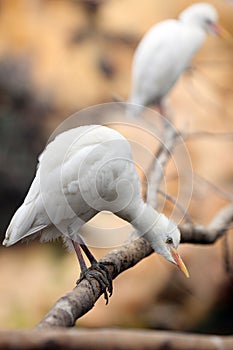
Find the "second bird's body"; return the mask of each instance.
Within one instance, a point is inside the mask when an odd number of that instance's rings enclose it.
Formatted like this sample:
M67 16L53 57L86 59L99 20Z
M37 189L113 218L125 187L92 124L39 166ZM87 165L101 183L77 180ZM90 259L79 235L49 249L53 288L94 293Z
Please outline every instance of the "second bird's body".
M133 89L130 102L143 105L158 104L167 94L180 76L189 66L194 55L199 49L204 41L205 37L205 33L200 28L196 27L185 26L183 23L175 20L167 20L153 27L146 35L140 44L135 54L133 65Z
M144 106L153 104L158 106L162 113L164 100L169 92L183 72L189 67L194 56L204 42L205 38L207 32L218 34L217 21L218 18L217 13L211 5L206 3L197 3L184 10L180 15L178 20L171 19L160 22L151 28L142 39L137 48L134 55L132 67L132 87L129 102L135 104Z

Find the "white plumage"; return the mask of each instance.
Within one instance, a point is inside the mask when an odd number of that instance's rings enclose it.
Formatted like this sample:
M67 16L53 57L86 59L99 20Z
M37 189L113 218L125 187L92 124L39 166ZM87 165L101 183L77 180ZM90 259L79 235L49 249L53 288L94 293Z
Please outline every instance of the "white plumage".
M130 146L127 140L116 131L107 127L95 125L71 129L57 136L46 148L39 158L39 163L36 175L29 190L24 202L14 215L7 230L3 244L8 247L21 239L39 237L43 242L61 236L67 242L77 242L80 227L97 213L103 210L108 210L131 223L138 231L138 235L144 234L145 239L150 243L154 251L162 255L168 260L178 265L187 276L187 271L184 266L181 259L175 250L180 242L180 232L174 223L170 221L163 215L157 212L142 200L140 182L133 160Z
M207 3L197 3L189 7L181 12L178 20L172 19L166 20L159 23L152 27L144 36L136 49L132 66L132 88L129 102L135 104L144 106L152 104L157 105L161 113L164 113L163 105L165 98L181 74L189 67L193 57L203 44L207 32L218 34L220 29L217 26L218 15L214 7Z

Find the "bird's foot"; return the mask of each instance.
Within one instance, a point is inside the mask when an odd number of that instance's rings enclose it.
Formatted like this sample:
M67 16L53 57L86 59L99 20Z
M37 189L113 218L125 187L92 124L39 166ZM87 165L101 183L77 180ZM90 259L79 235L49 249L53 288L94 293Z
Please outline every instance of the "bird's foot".
M110 262L95 262L87 269L82 271L80 275L80 277L76 283L77 284L83 280L83 279L87 279L91 287L94 294L95 294L95 286L93 282L93 279L97 280L104 294L104 297L106 301L106 306L108 303L109 297L111 297L113 290L112 280L106 265L111 265L115 270L115 266L114 263Z

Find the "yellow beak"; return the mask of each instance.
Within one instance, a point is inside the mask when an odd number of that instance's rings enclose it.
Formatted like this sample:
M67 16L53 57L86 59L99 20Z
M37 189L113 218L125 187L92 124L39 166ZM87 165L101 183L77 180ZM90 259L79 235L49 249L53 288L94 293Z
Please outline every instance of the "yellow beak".
M221 26L218 24L213 24L212 27L215 33L222 38L226 40L231 39L229 38L233 38L232 37L231 33L222 26Z
M187 278L189 278L189 273L185 265L180 256L176 250L176 249L170 246L169 249L170 247L171 254L175 262L180 270L184 273Z
M226 40L228 40L232 38L232 36L230 32L225 29L225 28L221 26L220 29L220 37L221 37Z

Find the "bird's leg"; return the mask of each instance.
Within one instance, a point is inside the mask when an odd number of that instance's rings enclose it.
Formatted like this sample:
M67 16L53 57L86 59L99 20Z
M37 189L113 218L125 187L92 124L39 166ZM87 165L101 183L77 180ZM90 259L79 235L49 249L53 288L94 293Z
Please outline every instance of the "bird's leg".
M84 260L80 247L78 243L72 240L71 240L77 256L81 270L82 273L83 271L87 270L87 266Z
M167 119L171 122L172 120L173 115L171 106L170 105L168 99L164 99L162 100L158 103L157 104L158 111L160 114L161 115Z
M102 274L104 271L104 277L105 275L108 283L108 288L107 288L110 295L111 296L113 291L112 282L112 280L108 270L106 267L107 266L112 266L115 274L116 270L116 267L114 263L109 261L102 262L98 262L84 243L83 242L80 246L84 252L90 262L92 267L96 270Z
M158 102L157 108L160 115L165 116L165 112L163 104L160 102L159 104Z
M92 266L95 265L95 266L97 265L101 267L106 273L108 275L108 279L110 279L109 273L108 269L106 269L105 265L110 266L112 266L114 270L115 273L116 271L116 267L114 263L112 262L104 261L106 262L97 262L97 261L86 245L81 237L79 235L79 239L78 237L80 243L79 244L82 249L87 257Z
M91 277L95 278L99 283L100 285L104 290L104 296L106 300L106 305L108 301L108 297L106 289L106 285L108 285L108 282L106 278L98 273L99 271L96 272L92 270L95 265L97 262L93 255L89 251L87 247L83 243L82 245L86 247L86 252L87 250L90 254L92 258L91 258L93 262L92 263L91 268L88 269L83 257L80 247L81 247L81 245L75 241L71 240L74 248L80 265L81 271L80 277L76 283L77 285L82 279L86 278L90 284L94 295L95 293L95 287L93 281Z
M98 262L89 250L81 238L79 237L80 244L72 240L73 245L78 258L81 270L81 274L77 284L86 277L91 286L93 293L95 293L95 290L92 278L96 279L100 285L104 293L105 300L107 305L108 301L108 292L111 297L113 289L112 284L112 280L109 274L109 272L105 265L115 265L112 263L105 262L107 263ZM83 258L82 253L80 247L87 257L91 264L90 268L87 268L86 264Z

